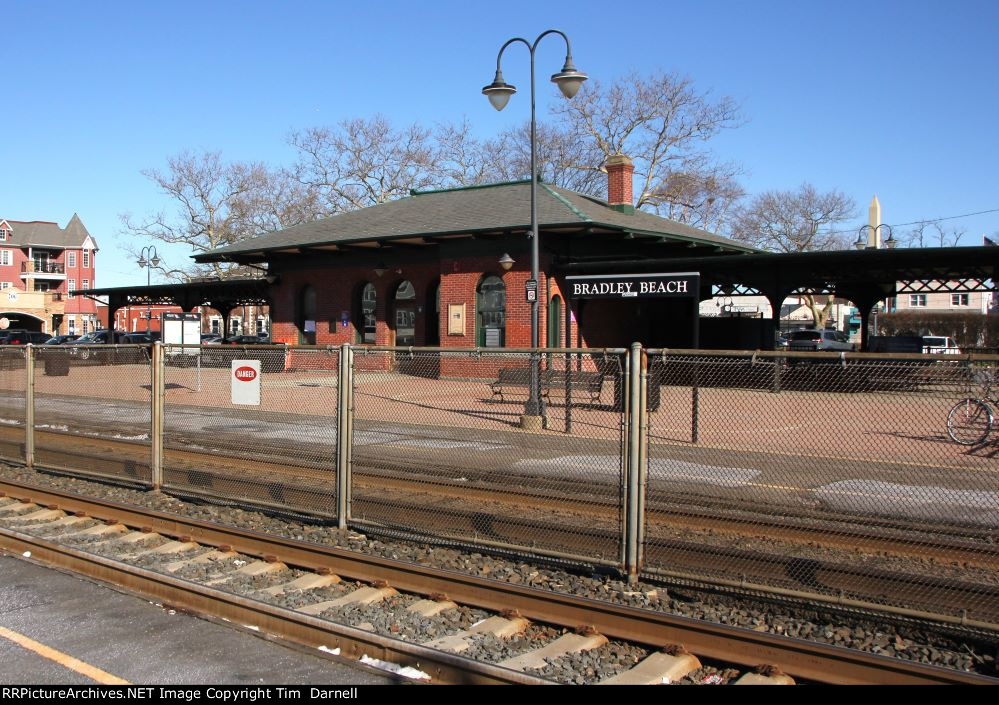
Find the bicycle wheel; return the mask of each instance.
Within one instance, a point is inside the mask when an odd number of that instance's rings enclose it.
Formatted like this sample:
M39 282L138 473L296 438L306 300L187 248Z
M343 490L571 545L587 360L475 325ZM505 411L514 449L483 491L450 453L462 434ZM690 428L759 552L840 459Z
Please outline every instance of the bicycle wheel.
M947 420L947 428L949 436L955 442L962 445L975 445L984 441L991 431L993 420L993 413L987 404L980 400L971 398L966 398L957 403L949 412Z

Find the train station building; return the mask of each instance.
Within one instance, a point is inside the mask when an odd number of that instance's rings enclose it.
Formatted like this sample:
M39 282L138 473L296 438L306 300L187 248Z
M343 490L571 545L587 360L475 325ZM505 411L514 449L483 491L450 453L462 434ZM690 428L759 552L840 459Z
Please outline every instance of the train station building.
M531 283L530 181L523 181L432 191L413 191L409 197L264 235L194 257L198 262L231 262L264 270L267 276L251 279L92 290L86 293L108 297L111 311L127 306L175 304L188 311L205 304L225 313L241 305L270 305L272 341L291 344L519 348L530 346L530 288L541 302L539 337L543 347L624 347L636 341L648 347L773 349L777 319L700 318L697 304L714 296L763 295L777 312L788 295L832 295L848 299L862 312L865 349L868 313L880 299L912 292L991 291L999 260L999 248L872 249L788 254L760 252L742 243L635 209L632 197L633 166L628 158L616 157L607 162L607 201L543 183L538 184L539 280Z

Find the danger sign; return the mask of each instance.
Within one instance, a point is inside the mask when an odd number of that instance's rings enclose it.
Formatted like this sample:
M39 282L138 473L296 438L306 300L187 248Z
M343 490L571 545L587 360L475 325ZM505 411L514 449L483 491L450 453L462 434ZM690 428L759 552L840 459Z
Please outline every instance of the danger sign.
M254 368L247 366L243 366L235 370L234 375L238 381L251 382L257 378L257 372Z
M231 364L231 403L242 405L260 405L261 388L260 379L260 360L234 360Z

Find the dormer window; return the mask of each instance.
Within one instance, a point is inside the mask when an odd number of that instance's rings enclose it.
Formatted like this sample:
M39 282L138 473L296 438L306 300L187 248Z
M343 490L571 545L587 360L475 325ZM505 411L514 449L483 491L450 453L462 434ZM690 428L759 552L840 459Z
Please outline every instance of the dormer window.
M0 241L5 241L9 239L11 232L10 230L3 226L0 226Z

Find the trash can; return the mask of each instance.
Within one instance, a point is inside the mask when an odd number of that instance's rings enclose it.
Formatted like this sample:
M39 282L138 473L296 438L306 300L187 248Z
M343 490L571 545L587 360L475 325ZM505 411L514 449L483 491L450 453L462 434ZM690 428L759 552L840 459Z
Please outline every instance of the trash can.
M46 376L68 376L70 367L69 350L61 350L49 349L41 352L44 359L44 371Z

